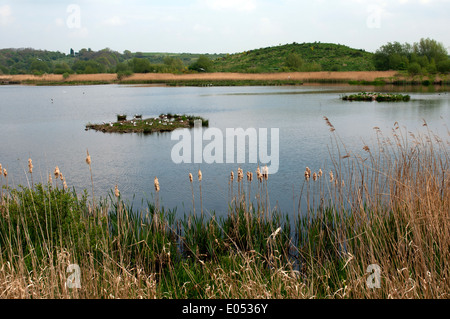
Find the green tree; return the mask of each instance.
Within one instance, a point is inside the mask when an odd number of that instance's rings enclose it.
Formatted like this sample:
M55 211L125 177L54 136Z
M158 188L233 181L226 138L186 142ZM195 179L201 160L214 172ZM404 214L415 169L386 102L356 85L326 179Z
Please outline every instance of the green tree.
M147 73L154 72L155 70L154 65L153 67L150 61L144 58L133 58L132 62L131 63L132 67L132 71L135 73Z
M427 72L431 74L433 74L437 73L437 68L434 58L432 58L429 63L427 67L426 68Z
M133 56L132 52L128 50L125 50L123 53L124 58L127 60L131 59Z
M403 44L403 45L398 42L389 42L385 45L384 45L377 50L374 55L374 63L377 70L402 69L406 69L407 65L408 58L411 53L412 49L411 45L407 43Z
M285 64L290 70L299 71L302 69L304 62L300 55L296 53L289 53L286 58L286 60Z
M48 73L50 70L49 66L45 62L40 59L36 59L32 61L30 67L30 71L33 73Z
M176 71L180 71L184 69L184 65L181 59L168 56L165 56L163 60L164 65L166 65L169 69L171 72Z
M59 62L61 63L56 63L54 67L53 73L56 74L60 74L69 73L73 72L70 67L66 62Z
M448 60L444 60L437 63L437 70L441 73L449 73L450 71L450 59L446 59Z
M435 40L427 38L427 39L422 38L419 42L414 44L413 48L414 52L419 56L426 56L428 60L434 59L436 63L448 59L448 53L443 44L438 42Z
M192 70L200 72L211 72L213 67L212 61L206 56L205 55L201 55L196 62L195 62L189 66L189 69Z
M420 64L416 62L414 62L409 65L408 70L409 74L414 75L420 74L422 69Z

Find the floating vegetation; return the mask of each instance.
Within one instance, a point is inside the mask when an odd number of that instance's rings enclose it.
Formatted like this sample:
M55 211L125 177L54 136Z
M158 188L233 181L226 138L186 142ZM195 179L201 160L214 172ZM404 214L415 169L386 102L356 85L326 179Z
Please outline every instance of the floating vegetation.
M342 96L342 100L347 101L367 101L388 102L405 102L410 101L410 96L401 94L384 93L364 92L363 92L355 94Z
M127 115L117 115L117 122L104 122L100 124L86 124L86 130L92 129L98 131L113 133L115 132L120 133L144 133L165 132L169 132L179 128L189 128L194 126L196 120L201 120L203 126L209 126L209 121L198 116L174 114L169 113L167 114L162 114L157 117L143 119L142 115L135 115L133 119L127 120Z

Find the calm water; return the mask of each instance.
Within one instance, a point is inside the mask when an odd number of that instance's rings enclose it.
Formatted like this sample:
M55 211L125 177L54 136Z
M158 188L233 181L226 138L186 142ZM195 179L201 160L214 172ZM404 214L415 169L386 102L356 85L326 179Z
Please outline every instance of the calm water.
M391 103L343 102L338 97L345 92L356 92L375 88L324 86L277 87L220 87L194 88L138 87L109 85L105 86L48 87L0 86L0 124L3 132L0 141L0 163L9 170L10 185L27 184L27 161L30 156L33 160L35 181L47 181L47 177L57 165L66 177L68 185L79 190L86 188L90 191L90 172L85 162L86 148L91 154L96 196L106 196L117 183L123 196L139 208L142 199L152 200L154 176L158 176L161 186L160 203L169 208L177 207L179 213L189 212L192 207L192 197L188 175L191 171L195 177L199 167L203 173L203 197L204 209L222 214L227 211L228 179L231 170L236 171L240 164L174 164L171 159L171 149L178 141L172 141L170 133L148 135L132 134L108 134L84 130L86 124L113 121L119 113L153 116L169 112L199 115L209 119L210 127L220 128L225 133L225 128L279 128L279 173L270 176L269 187L272 208L276 203L285 212L293 212L293 198L297 198L306 165L313 170L331 167L329 152L332 137L322 117L327 116L346 145L352 149L360 151L364 143L372 143L375 139L373 127L377 126L388 135L396 120L412 132L423 131L422 122L424 118L433 130L446 139L450 116L450 95L446 92L428 92L429 89L409 93L414 101L406 103ZM243 172L256 170L256 164L242 164ZM196 197L196 209L200 205Z

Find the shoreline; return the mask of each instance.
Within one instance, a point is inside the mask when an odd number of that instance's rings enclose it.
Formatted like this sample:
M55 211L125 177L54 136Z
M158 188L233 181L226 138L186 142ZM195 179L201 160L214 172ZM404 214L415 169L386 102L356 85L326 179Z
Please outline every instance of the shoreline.
M320 72L295 72L273 73L230 73L224 72L185 74L155 73L135 74L119 79L117 74L113 73L103 74L73 74L65 78L61 75L55 74L45 74L41 76L31 75L0 75L0 85L50 86L110 85L136 85L162 87L178 87L243 86L287 86L318 85L383 86L389 85L396 86L450 86L450 79L447 75L411 76L402 75L395 71L361 71L333 72L324 71Z

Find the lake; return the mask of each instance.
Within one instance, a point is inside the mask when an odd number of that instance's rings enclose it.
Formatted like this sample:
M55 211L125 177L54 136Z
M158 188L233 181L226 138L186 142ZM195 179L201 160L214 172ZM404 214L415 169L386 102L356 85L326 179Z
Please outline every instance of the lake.
M58 166L67 179L67 184L80 192L85 189L91 192L90 172L85 160L87 148L91 156L95 197L107 196L117 183L123 197L139 209L142 200L154 200L154 176L158 177L161 188L159 203L167 208L176 208L179 215L192 210L192 194L188 174L192 173L196 180L198 168L202 170L203 207L207 212L215 211L218 215L227 213L229 191L228 182L231 170L256 171L256 164L247 163L239 164L174 163L170 153L178 141L171 139L171 133L144 134L113 134L85 130L85 124L115 121L117 114L141 114L145 117L153 117L163 113L174 113L198 115L209 119L209 128L216 128L225 133L227 128L279 129L279 170L269 177L269 193L272 208L276 205L284 212L291 213L298 199L306 165L314 170L331 168L329 149L332 145L332 135L323 118L328 117L345 145L359 153L365 144L375 143L376 137L373 127L379 127L387 136L396 122L415 133L426 130L422 125L424 119L433 131L446 139L450 115L450 96L447 90L436 90L432 88L395 88L411 95L411 102L382 103L372 102L346 102L339 99L344 92L385 91L391 88L321 85L287 87L168 87L105 85L101 86L0 86L0 122L2 130L0 162L9 172L9 186L27 185L27 159L33 158L35 182L46 182L49 174ZM198 188L195 180L196 209L199 208Z

